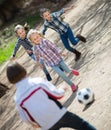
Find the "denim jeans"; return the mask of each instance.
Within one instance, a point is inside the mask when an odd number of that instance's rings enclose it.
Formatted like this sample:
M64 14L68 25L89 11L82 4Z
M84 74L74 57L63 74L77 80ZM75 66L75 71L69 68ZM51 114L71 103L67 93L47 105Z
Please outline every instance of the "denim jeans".
M42 59L40 59L40 63L42 64L44 73L46 74L50 74L49 73L44 63L44 60Z
M64 62L62 59L59 64L54 66L52 66L52 69L61 77L63 77L61 78L65 81L71 86L73 85L73 83L64 73L59 67L61 67L66 73L70 73L71 71L68 67Z
M68 111L67 112L54 126L49 129L50 130L59 130L61 128L69 127L70 128L78 130L96 130L96 128L95 128L90 124L86 121L81 118L73 113L72 113Z
M49 73L44 63L43 59L40 59L40 63L42 64L44 73L46 74L50 74ZM33 54L32 55L28 55L34 60L35 60L35 55Z
M70 27L68 27L68 29L66 33L60 34L60 37L66 49L72 52L74 52L75 49L70 46L69 39L70 41L72 44L72 45L76 45L79 41L80 40L76 37L74 37L73 33Z

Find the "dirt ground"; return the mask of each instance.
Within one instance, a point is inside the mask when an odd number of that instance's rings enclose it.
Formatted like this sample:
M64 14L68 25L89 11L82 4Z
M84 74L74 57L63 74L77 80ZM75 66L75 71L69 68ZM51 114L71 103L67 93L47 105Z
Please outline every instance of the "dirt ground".
M111 41L111 0L72 0L65 6L69 6L75 3L76 7L66 13L65 19L70 25L73 30L74 34L75 35L79 33L87 37L87 43L78 42L80 43L74 47L82 52L82 58L77 62L74 61L74 55L67 51L62 45L58 35L53 30L48 30L46 37L57 44L64 52L67 52L67 56L64 59L68 66L79 70L81 76L77 77L73 77L69 76L73 82L79 86L79 90L86 87L91 88L95 95L95 100L93 104L86 108L84 105L80 104L75 97L75 94L72 94L71 90L66 83L54 72L49 68L48 68L50 72L53 79L54 80L50 81L58 87L67 86L68 88L63 99L61 101L70 111L75 113L91 123L99 130L111 130L111 100L110 102L111 96ZM0 130L34 130L34 129L22 122L19 117L13 100L13 96L15 92L15 87L10 84L9 83L6 78L5 71L6 65L11 61L7 61L3 67L1 67L0 76L0 80L6 84L11 89L7 91L7 94L3 96L0 100ZM45 78L43 72L37 66L27 55L27 54L22 51L22 55L16 60L20 63L27 69L28 73L31 77L41 76ZM67 128L63 130L72 130Z

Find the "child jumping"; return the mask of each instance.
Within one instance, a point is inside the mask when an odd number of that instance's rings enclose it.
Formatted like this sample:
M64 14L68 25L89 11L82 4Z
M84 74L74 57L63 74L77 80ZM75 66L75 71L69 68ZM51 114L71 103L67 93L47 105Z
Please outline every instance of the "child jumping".
M26 31L24 27L25 26L19 25L18 24L15 28L15 32L18 38L17 37L17 42L15 46L13 54L10 59L11 60L13 60L15 58L16 54L20 47L21 46L23 46L29 56L34 60L35 60L35 57L33 53L33 47L31 43L30 43L26 37ZM40 61L43 66L43 69L42 67L44 74L45 72L46 77L48 81L52 80L52 79L44 63L42 59L40 60L42 61Z
M59 33L59 34L64 46L65 46L65 48L75 54L75 61L79 60L81 56L81 53L75 49L71 47L68 40L71 40L69 41L73 44L71 45L77 45L77 44L79 41L86 42L86 38L82 36L79 33L75 38L72 31L72 30L69 25L69 24L63 21L61 17L61 15L67 11L68 10L72 8L73 6L70 7L61 9L60 11L52 13L51 12L49 9L45 8L40 9L40 14L41 16L44 20L44 27L42 31L42 33L44 36L46 31L49 27L50 28L54 30Z
M79 72L78 71L69 69L67 65L64 62L61 56L62 54L54 44L48 40L43 38L40 33L37 32L37 30L32 29L28 32L27 37L31 42L33 45L34 43L34 54L35 52L36 59L41 67L40 60L40 58L44 58L43 59L46 65L51 67L58 75L62 77L64 81L65 81L70 85L73 92L75 92L77 89L76 85L73 83L72 82L64 73L65 72L61 71L63 70L68 73L70 73L74 75L79 75ZM61 70L60 68L62 68L62 70Z
M60 130L60 128L64 128L67 127L78 130L96 130L96 128L95 128L87 122L78 116L73 113L70 112L57 100L60 99L64 96L64 91L62 88L58 89L52 84L51 83L40 78L33 78L27 77L27 73L26 71L20 64L16 63L11 63L7 68L7 74L8 80L12 83L16 85L15 102L19 112L21 119L28 124L32 125L35 128L41 128L41 130Z

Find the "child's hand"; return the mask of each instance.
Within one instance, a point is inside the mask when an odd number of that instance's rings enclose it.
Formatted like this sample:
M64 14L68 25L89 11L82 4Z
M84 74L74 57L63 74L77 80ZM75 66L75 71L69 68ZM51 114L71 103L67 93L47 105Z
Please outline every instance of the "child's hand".
M66 92L68 88L69 87L64 86L64 87L61 88Z
M42 69L43 69L43 65L40 63L38 63L39 67Z
M65 10L64 11L66 12L74 8L75 7L77 6L73 5L71 6L70 6L66 8L64 8Z
M61 56L66 57L67 55L67 53L60 53Z
M26 51L29 55L32 51L30 50L26 50Z
M33 124L32 127L35 128L39 128L40 126L36 124Z

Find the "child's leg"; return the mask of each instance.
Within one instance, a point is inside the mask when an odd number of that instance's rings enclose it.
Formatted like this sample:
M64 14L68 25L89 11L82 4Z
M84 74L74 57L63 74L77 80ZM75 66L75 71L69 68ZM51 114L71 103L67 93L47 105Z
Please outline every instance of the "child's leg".
M75 45L79 42L79 38L75 37L74 36L72 31L70 27L69 27L67 32L66 32L68 37L72 44L73 45Z
M67 32L66 32L69 39L73 45L76 45L79 41L86 42L86 38L83 36L79 34L75 37L74 36L72 31L70 27L69 27Z
M59 67L60 66L55 65L57 66L53 66L52 69L60 76L61 76L64 81L66 81L71 87L73 84L73 83L64 73ZM70 70L69 69L69 71L70 71Z
M58 72L59 77L60 75L65 82L66 80L66 84L67 83L71 86L72 92L75 92L76 91L78 87L69 79L59 67L59 65L57 66L53 66L52 68L57 74ZM70 72L70 70L66 65L63 67L66 67L67 71Z
M69 69L69 68L65 63L63 60L60 62L60 66L65 72L70 73L77 76L79 75L79 72L76 70Z
M62 68L66 73L70 73L71 72L71 68L70 70L69 67L65 64L64 60L61 60L60 64L59 62L60 68Z
M60 35L62 42L67 50L68 50L76 55L75 60L76 61L78 61L80 59L81 55L81 53L80 52L73 48L69 45L68 38L67 34L62 34L64 35ZM75 43L76 45L78 41L75 41Z
M69 112L68 112L58 121L59 122L55 124L50 130L59 130L61 128L69 127L70 128L78 130L96 130L96 128L95 128L90 124L86 121L81 118L73 113Z
M52 79L45 65L43 60L41 58L40 63L41 63L43 67L43 71L45 74L48 81L51 81ZM33 54L29 56L34 60L35 60L35 55Z
M42 64L44 73L45 73L46 77L48 81L51 81L52 79L44 63L43 59L40 59L40 63Z
M67 112L64 118L64 122L63 120L65 126L68 127L73 128L79 130L96 130L96 128L95 128L90 124L86 121L81 118L75 114L70 112Z
M64 46L65 46L65 48L73 53L75 53L75 49L69 45L68 37L67 34L62 34L64 35L60 35L60 37Z

